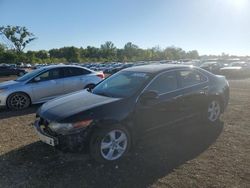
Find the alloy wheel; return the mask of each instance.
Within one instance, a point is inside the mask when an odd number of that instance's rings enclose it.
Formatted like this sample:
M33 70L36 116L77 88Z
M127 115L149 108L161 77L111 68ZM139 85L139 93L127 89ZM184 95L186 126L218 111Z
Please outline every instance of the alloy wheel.
M214 100L214 101L211 102L208 107L208 120L212 122L216 122L214 121L218 120L219 117L221 112L220 105L220 103L219 102Z
M104 137L101 142L100 148L101 150L101 154L103 158L110 161L115 160L119 158L123 155L127 148L128 143L128 139L126 133L121 130L113 130L104 136Z
M29 98L26 95L22 94L13 94L15 95L11 96L9 103L9 106L10 108L18 110L26 108L29 106L30 102Z

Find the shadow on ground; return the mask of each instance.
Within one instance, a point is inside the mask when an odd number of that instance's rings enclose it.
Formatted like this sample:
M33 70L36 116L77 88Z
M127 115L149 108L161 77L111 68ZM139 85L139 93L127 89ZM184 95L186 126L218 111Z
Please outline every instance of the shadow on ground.
M41 105L37 104L39 105L33 105L26 109L25 109L18 111L13 111L6 108L4 108L0 109L0 119L5 119L13 117L21 116L31 114L36 112Z
M31 187L120 187L148 187L160 178L165 176L184 163L196 157L206 150L219 136L223 129L223 122L213 126L205 125L201 123L187 123L181 124L170 129L164 129L152 133L141 140L131 154L119 162L104 165L98 164L89 159L88 155L78 154L63 154L54 150L50 147L40 142L37 142L16 150L10 152L0 156L0 187L14 187L18 186Z

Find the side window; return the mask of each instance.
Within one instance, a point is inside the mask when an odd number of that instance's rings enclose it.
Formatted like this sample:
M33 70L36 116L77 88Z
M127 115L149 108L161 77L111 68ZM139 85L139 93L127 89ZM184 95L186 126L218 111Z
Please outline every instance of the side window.
M78 76L88 74L91 72L87 70L82 68L72 67L68 67L70 68L65 68L65 77Z
M176 74L175 72L167 72L165 73L164 73L159 76L148 86L147 90L152 90L156 91L160 94L161 94L173 91L177 89L178 87L177 79Z
M180 79L180 85L182 88L185 87L191 86L206 81L206 77L205 77L201 74L198 72L194 70L180 70L182 71L178 71L179 81Z
M54 69L47 71L39 75L38 77L40 77L40 80L43 81L52 80L62 78L61 69Z

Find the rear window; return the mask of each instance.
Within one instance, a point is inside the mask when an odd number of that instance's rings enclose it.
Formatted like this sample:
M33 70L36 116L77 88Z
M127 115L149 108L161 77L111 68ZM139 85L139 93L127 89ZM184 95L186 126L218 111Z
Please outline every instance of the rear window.
M65 68L65 77L77 76L89 74L91 73L90 71L83 68L71 67L67 68Z
M180 70L182 71L178 71L179 81L180 79L180 86L183 87L181 88L186 87L198 84L206 81L207 79L207 78L198 72L194 70Z
M62 78L62 72L61 70L63 69L57 68L56 69L52 69L43 73L39 75L41 81L45 81L50 80L58 79Z
M148 86L147 90L151 90L156 91L160 94L167 93L176 90L178 87L177 79L176 77L176 73L174 72L167 72L165 73L164 73L159 76Z

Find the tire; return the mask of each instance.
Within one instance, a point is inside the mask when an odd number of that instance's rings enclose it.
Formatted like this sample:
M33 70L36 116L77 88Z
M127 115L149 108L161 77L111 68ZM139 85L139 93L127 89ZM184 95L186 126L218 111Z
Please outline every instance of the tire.
M7 102L7 107L12 110L21 110L27 108L31 105L31 101L29 96L26 94L21 92L17 92L12 94L8 97Z
M221 103L218 99L213 99L208 103L207 108L204 114L204 117L203 117L205 121L211 124L217 123L219 120L222 112L222 108Z
M120 159L126 155L130 148L131 144L131 137L129 133L126 128L125 128L121 126L117 125L115 126L111 126L106 128L96 129L94 133L92 134L90 142L90 154L97 162L104 163L116 161Z

